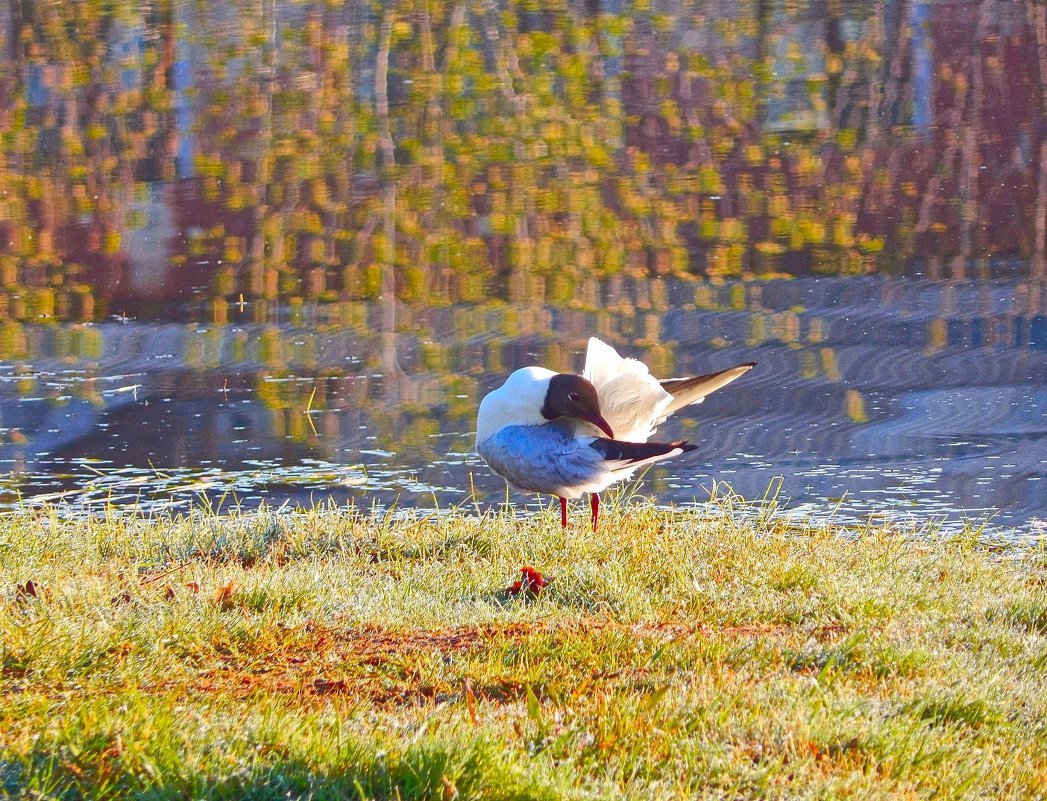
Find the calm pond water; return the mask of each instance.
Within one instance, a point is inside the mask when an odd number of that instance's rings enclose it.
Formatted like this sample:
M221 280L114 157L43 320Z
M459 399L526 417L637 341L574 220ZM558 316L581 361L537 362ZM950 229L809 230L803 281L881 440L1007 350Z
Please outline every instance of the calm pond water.
M1047 496L1047 7L1015 2L750 0L390 2L107 0L0 5L0 505L53 500L75 515L113 502L162 511L196 503L321 502L419 506L505 499L505 486L471 452L476 404L512 370L531 363L578 371L588 335L596 334L665 375L705 372L756 359L758 369L662 428L662 435L690 437L701 450L650 472L639 491L667 503L707 499L714 487L758 499L779 482L788 514L852 521L869 516L984 520L1018 536L1044 532Z

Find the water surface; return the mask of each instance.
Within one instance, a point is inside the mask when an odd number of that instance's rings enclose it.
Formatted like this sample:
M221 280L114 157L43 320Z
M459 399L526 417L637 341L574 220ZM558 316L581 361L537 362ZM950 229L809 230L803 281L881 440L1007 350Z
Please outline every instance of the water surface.
M577 371L588 335L596 334L665 375L705 372L756 359L759 368L662 429L698 442L698 453L652 470L640 490L665 502L700 500L725 483L746 497L761 497L777 480L792 512L849 521L875 515L991 519L1008 532L1039 533L1047 516L1047 124L1047 29L1040 5L1003 2L695 2L477 3L233 1L216 7L186 0L7 5L0 9L0 453L3 504L51 498L80 511L118 502L177 510L206 496L216 502L437 504L504 499L504 486L471 452L475 404L511 370L532 363Z

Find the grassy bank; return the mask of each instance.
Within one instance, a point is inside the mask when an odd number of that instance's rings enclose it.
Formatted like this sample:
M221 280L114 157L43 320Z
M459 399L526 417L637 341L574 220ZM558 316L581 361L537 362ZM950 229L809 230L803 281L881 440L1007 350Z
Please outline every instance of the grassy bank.
M663 511L640 505L611 511L594 537L580 514L563 533L552 511L523 520L466 513L390 520L330 511L149 521L62 522L46 511L0 520L0 791L12 795L175 798L312 797L469 799L757 797L1036 798L1047 788L1047 565L1043 550L1009 551L980 546L974 537L949 540L873 529L847 533ZM527 563L556 579L536 598L512 598L503 591Z

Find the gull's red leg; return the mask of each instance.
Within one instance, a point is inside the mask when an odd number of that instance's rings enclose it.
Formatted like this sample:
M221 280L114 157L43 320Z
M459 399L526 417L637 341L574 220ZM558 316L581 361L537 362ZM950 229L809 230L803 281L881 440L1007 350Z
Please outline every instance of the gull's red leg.
M562 527L567 528L567 499L563 497L559 497L560 502L561 506L561 521Z
M597 525L599 514L600 501L598 493L595 492L590 495L591 504L592 528L594 532L597 530Z

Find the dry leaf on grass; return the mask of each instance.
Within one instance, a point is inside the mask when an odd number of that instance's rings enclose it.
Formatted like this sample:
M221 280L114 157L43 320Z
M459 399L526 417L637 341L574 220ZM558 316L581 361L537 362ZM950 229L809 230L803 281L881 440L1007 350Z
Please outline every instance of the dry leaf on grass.
M453 780L449 777L445 775L441 775L442 792L442 797L444 801L454 801L459 798L459 792Z
M236 581L231 579L228 583L218 588L215 592L213 598L214 603L224 609L230 609L233 605L233 598Z
M35 598L39 598L46 592L42 586L32 580L28 580L23 584L16 585L16 594L19 599Z
M472 686L471 680L467 676L464 680L464 688L466 704L469 716L471 721L474 726L479 726L479 722L476 704L476 698Z
M518 580L505 590L506 594L511 595L537 596L543 588L552 583L553 579L545 577L537 570L529 566L525 566L521 568L521 579Z
M131 594L126 590L125 590L111 598L111 606L116 607L130 603L132 600Z
M320 694L326 694L333 693L345 690L347 685L344 679L316 679L313 684L315 691Z

